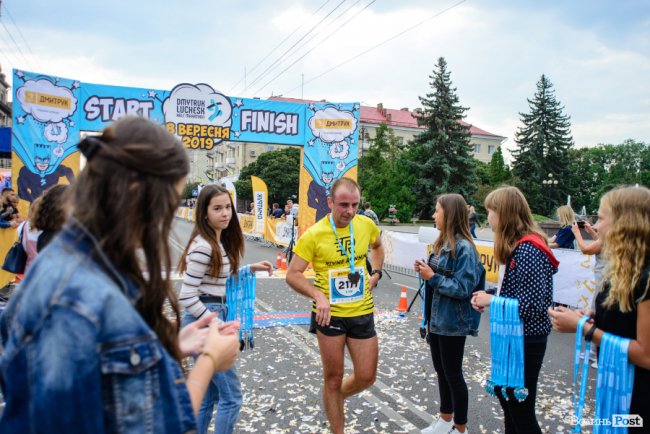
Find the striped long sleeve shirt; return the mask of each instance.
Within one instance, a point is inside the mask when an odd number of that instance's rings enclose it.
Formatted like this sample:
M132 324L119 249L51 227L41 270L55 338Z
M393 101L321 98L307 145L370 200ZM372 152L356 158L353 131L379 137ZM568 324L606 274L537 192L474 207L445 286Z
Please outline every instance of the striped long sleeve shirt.
M182 286L179 298L180 305L198 320L209 311L201 301L198 296L203 295L225 296L226 292L226 281L230 272L230 263L223 247L219 242L220 251L222 252L222 268L219 276L208 275L212 258L212 249L207 241L198 234L191 244L185 259L186 263L186 270L184 274Z

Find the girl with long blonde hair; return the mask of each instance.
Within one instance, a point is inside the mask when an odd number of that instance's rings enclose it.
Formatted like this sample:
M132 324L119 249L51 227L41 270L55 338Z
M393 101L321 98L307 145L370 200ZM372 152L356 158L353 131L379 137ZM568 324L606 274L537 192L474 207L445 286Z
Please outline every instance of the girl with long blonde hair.
M587 312L593 319L593 326L586 325L583 332L586 339L600 346L604 333L608 333L631 340L628 351L628 361L635 365L630 414L640 416L646 421L650 421L650 401L647 395L650 386L650 189L644 187L623 187L612 190L603 196L598 213L599 219L595 227L600 237L604 239L603 247L607 263L602 290L596 295L595 312ZM561 307L549 311L555 329L562 332L575 332L579 318L586 312L574 311Z

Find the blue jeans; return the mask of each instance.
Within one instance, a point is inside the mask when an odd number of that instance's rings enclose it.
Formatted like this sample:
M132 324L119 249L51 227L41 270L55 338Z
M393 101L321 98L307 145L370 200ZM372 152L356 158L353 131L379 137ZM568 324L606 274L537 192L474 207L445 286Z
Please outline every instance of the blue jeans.
M475 231L476 225L474 224L470 224L470 230L471 234L474 239L478 239L477 238Z
M243 401L240 380L233 365L228 371L215 373L207 390L197 418L197 434L206 434L213 415L215 403L217 405L217 409L214 434L232 434ZM220 303L205 303L206 307L211 311L216 313L224 321L227 316L227 306ZM183 327L197 320L191 314L185 312L182 322Z

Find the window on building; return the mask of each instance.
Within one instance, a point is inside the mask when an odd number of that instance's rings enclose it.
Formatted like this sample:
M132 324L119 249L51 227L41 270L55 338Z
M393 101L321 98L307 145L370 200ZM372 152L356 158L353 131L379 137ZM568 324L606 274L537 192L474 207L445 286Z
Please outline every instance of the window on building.
M492 155L495 151L495 146L493 145L488 145L488 155Z
M481 145L479 144L474 144L474 153L478 154L481 153Z

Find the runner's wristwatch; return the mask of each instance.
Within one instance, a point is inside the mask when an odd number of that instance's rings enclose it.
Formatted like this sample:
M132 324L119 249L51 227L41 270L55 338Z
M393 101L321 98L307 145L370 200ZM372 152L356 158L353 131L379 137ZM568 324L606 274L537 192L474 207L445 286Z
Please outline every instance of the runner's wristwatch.
M383 276L383 272L380 270L374 269L376 270L372 270L370 274L371 276L377 274L379 274L379 279L380 281Z

